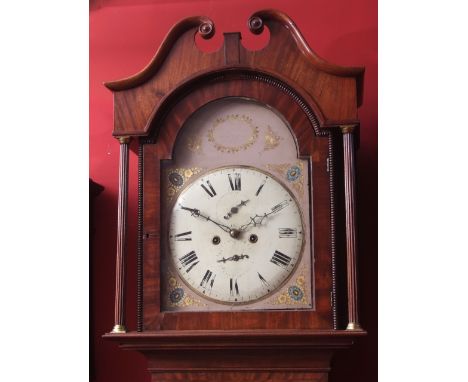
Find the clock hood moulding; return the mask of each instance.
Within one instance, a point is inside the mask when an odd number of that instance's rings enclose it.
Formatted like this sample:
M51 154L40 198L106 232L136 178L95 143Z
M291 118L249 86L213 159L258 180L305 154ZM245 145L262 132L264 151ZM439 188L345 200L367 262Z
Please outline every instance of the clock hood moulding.
M195 42L195 34L200 33L203 38L208 39L215 34L215 26L210 19L202 16L186 18L175 25L170 31L150 63L138 73L125 79L104 83L114 94L114 136L146 136L150 134L151 123L172 93L180 91L193 82L215 74L247 72L263 74L278 79L287 85L295 88L312 108L319 121L321 129L348 124L358 125L357 110L362 102L362 92L364 68L356 67L343 67L331 64L318 56L308 45L292 20L285 14L275 10L263 10L253 14L248 21L249 30L256 35L262 32L265 25L270 31L270 39L266 47L257 51L250 51L242 46L240 33L224 33L224 46L216 52L206 53L199 50Z

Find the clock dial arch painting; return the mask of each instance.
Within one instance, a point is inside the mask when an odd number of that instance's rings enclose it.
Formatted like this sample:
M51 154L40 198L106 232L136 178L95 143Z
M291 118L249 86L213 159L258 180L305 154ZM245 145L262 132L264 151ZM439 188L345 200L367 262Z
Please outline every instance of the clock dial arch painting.
M162 197L166 202L164 225L169 228L162 261L163 305L168 311L210 310L309 309L313 307L310 232L303 219L310 221L308 189L304 185L309 183L309 160L298 158L297 145L288 122L276 109L246 97L223 97L203 105L186 120L177 137L172 159L163 165Z

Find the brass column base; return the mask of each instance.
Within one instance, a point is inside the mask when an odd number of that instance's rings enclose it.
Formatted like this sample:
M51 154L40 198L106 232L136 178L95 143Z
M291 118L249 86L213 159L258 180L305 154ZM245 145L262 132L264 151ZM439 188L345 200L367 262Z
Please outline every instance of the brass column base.
M360 327L359 323L349 322L351 323L348 323L346 330L362 330L361 325Z
M111 332L112 333L125 333L127 332L125 327L124 325L120 325L118 324L114 326Z

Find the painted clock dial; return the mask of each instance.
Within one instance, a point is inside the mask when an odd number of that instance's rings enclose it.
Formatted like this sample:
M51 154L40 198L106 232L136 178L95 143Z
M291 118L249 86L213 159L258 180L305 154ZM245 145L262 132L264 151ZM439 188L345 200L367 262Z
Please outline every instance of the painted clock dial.
M268 295L281 286L293 272L302 254L304 236L302 215L294 196L277 180L270 174L251 167L225 167L210 171L187 186L177 199L170 215L169 234L169 246L172 260L182 279L190 288L208 298L222 303L239 304L252 302Z
M308 159L298 156L297 144L287 120L274 108L250 98L238 97L224 97L208 103L196 110L184 123L177 137L171 160L163 162L161 191L165 202L161 217L163 222L162 291L164 311L236 311L253 310L314 309L310 187L311 166Z

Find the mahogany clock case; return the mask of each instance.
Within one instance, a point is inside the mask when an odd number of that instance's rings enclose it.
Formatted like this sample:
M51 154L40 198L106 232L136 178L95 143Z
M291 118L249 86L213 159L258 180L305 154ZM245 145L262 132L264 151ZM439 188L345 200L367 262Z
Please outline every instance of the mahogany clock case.
M269 44L261 51L249 51L242 46L240 33L224 33L224 47L220 51L207 54L198 50L193 36L197 33L209 39L214 31L213 23L207 18L195 17L184 20L174 27L149 65L134 77L106 84L114 93L114 134L121 142L121 180L119 198L119 217L124 216L127 190L128 141L131 136L139 140L138 209L137 332L125 333L123 324L124 266L125 219L119 225L117 262L116 309L116 332L105 337L120 342L122 347L141 351L147 355L154 379L159 372L167 372L168 381L177 379L176 370L189 371L192 367L172 352L165 357L161 351L168 347L194 354L204 342L204 353L222 357L216 350L252 349L237 365L225 363L224 367L237 369L248 380L255 377L248 365L253 359L262 363L261 370L274 372L278 380L293 380L295 374L303 370L302 380L327 380L330 359L335 349L348 348L358 336L366 335L358 324L355 256L354 134L358 131L357 109L362 101L363 69L341 67L327 63L310 49L292 21L281 12L268 10L255 13L248 21L251 33L261 33L266 26L270 32ZM169 311L162 309L161 261L166 220L163 196L163 166L173 160L174 148L182 128L192 115L209 103L227 97L241 97L254 100L275 110L288 122L297 145L297 158L308 160L311 171L309 213L311 217L312 257L313 308L301 310L235 311ZM291 355L279 366L261 352L287 349ZM206 364L199 372L207 372L215 381L216 364Z
M341 161L334 159L342 150L339 126L358 126L357 110L362 98L362 68L344 68L327 63L314 54L307 45L291 20L285 15L276 11L259 11L249 19L249 25L252 33L262 33L265 25L270 31L270 43L261 51L248 51L242 46L240 33L224 33L225 44L222 50L208 54L200 51L195 43L194 34L199 33L206 39L214 34L214 26L209 19L196 17L183 20L173 28L151 63L141 72L130 78L106 84L114 93L114 135L141 137L139 153L139 178L138 329L144 331L166 329L278 329L282 328L327 329L338 328L337 276L340 266L336 250L342 248L339 240L344 225L334 207L343 205L338 199L343 195ZM161 237L164 227L160 224L165 220L163 202L161 195L161 163L171 161L177 137L181 128L191 115L208 103L226 97L245 97L266 105L277 111L290 125L297 144L297 157L309 159L312 170L310 214L312 218L313 258L314 309L310 311L230 312L161 312Z

